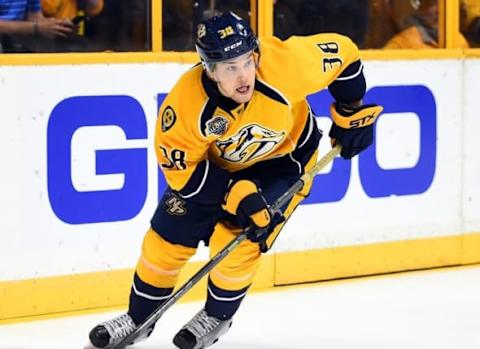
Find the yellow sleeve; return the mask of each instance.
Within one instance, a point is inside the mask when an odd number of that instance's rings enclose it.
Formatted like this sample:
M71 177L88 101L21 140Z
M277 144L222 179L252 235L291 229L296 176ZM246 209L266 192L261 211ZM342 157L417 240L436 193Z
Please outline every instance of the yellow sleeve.
M260 75L282 90L290 101L295 102L302 100L308 95L320 91L329 85L352 63L359 60L358 47L347 37L342 35L329 33L323 33L310 36L292 36L284 42L275 37L262 39L260 47Z
M50 17L55 17L59 8L61 0L41 0L41 4L42 10L45 16Z
M200 128L200 119L207 99L203 97L203 90L198 82L183 78L172 90L162 104L157 121L155 133L155 149L158 162L161 169L170 188L178 192L181 197L204 203L221 203L230 177L228 172L208 159L208 151L212 138L204 136Z

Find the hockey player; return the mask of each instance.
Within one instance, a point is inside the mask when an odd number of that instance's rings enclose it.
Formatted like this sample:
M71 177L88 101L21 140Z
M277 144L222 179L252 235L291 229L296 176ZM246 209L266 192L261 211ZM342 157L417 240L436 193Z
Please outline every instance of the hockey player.
M283 224L300 202L310 192L310 182L282 209L284 218L273 215L268 207L315 162L321 136L305 96L328 87L336 101L331 108L333 123L329 134L334 144L338 142L344 146L340 156L348 160L373 143L373 122L382 110L378 105L361 105L366 88L362 65L357 48L347 37L335 34L322 34L305 37L293 37L284 42L274 37L257 40L247 23L232 12L203 21L198 27L196 45L201 61L180 78L161 106L155 132L155 149L159 164L163 170L168 186L151 220L151 227L146 234L132 284L128 312L96 326L90 333L90 341L98 348L114 345L130 333L172 293L181 269L194 254L201 239L209 245L211 256L215 255L245 227L252 226L255 231L209 273L206 305L175 335L173 342L178 348L187 349L205 348L216 342L231 326L233 317L251 284L263 252L271 248Z

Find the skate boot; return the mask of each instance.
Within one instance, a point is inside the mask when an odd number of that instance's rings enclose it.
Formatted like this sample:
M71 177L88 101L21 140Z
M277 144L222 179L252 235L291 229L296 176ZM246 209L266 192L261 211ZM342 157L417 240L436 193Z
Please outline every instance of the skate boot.
M232 323L232 319L224 320L220 320L214 317L208 316L205 309L203 309L195 315L174 337L173 342L179 349L197 349L206 348L218 341L218 339L228 331Z
M127 314L123 314L98 325L91 330L89 336L90 341L94 348L109 348L117 344L136 329L136 326L131 317ZM130 345L146 338L150 335L153 330L153 326L148 332L140 336L132 343Z

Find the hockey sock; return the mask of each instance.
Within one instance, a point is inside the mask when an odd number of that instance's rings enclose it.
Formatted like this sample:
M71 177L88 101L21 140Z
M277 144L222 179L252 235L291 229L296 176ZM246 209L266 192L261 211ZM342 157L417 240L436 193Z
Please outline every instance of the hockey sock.
M216 318L221 320L225 320L231 318L235 314L239 307L248 290L249 286L241 290L236 291L232 291L224 290L215 286L209 278L208 283L208 292L206 304L205 308L208 315Z
M131 317L137 326L141 323L172 294L174 288L158 288L143 282L138 276L136 272L135 274L130 294L130 299L128 313Z

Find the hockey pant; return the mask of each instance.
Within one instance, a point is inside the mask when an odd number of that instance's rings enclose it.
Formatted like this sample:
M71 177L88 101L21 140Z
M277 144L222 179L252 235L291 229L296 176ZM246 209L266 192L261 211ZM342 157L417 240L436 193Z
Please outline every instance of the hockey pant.
M142 247L142 253L137 264L130 296L129 313L136 324L140 323L169 297L177 283L180 272L185 264L196 253L196 248L170 242L162 237L162 233L149 229L145 236ZM206 309L208 314L219 319L227 319L233 317L252 282L259 265L261 254L259 245L248 240L245 240L219 263L210 273L208 278ZM232 228L223 222L219 222L215 225L209 241L210 257L215 255L240 233L240 230ZM308 183L295 195L283 211L287 220L298 205L309 194L312 183ZM281 189L267 197L267 201L271 203L288 189L291 183L279 186ZM267 241L267 246L271 248L284 223L275 228ZM306 172L314 165L316 160L316 151L305 167Z

